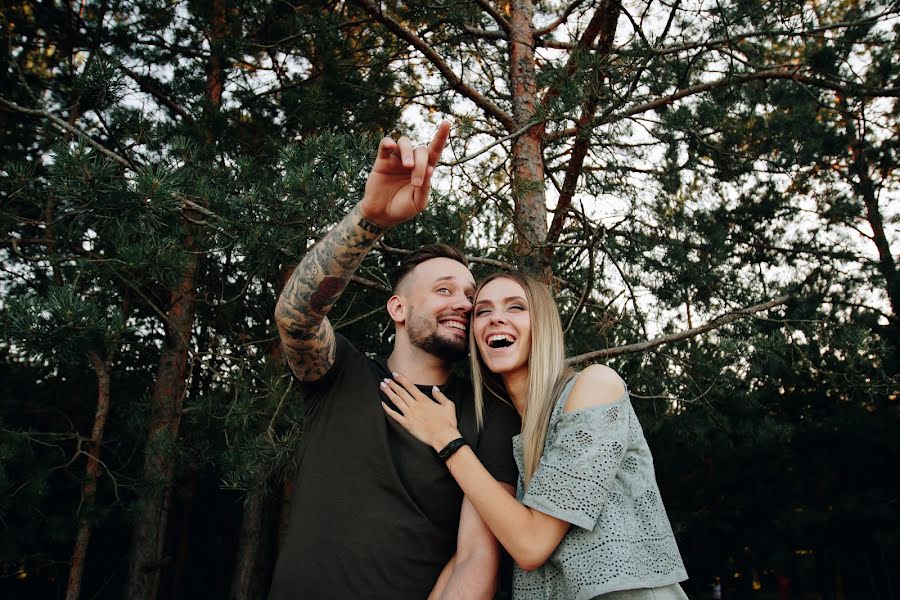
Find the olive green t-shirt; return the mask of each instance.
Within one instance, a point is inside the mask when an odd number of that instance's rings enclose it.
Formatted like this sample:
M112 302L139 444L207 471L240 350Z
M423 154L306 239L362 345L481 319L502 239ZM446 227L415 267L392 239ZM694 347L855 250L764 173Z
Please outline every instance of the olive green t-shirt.
M320 381L302 385L309 412L301 445L297 478L288 530L274 574L269 600L370 598L403 599L427 598L443 568L455 552L462 492L434 450L414 438L384 413L380 401L388 402L378 383L391 374L382 360L368 358L338 334L335 364ZM510 441L520 430L518 414L510 407L497 401L486 400L484 429L476 430L471 383L454 377L440 389L456 403L459 431L495 478L514 485L518 477ZM430 387L421 386L422 391L430 395Z

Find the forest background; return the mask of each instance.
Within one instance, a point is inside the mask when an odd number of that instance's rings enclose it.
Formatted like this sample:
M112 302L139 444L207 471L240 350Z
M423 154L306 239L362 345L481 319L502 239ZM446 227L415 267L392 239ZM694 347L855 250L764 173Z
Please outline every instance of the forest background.
M259 598L265 595L293 491L292 461L303 427L303 403L285 370L273 322L275 297L299 259L358 199L379 137L405 132L424 143L438 120L448 116L455 124L429 209L414 222L392 230L364 264L333 313L335 327L372 353L389 348L386 271L409 249L438 240L463 246L479 274L518 265L554 284L574 362L604 361L626 377L654 454L660 486L691 578L684 586L692 598L707 598L718 580L726 598L898 598L900 540L900 438L898 125L900 4L889 0L594 0L530 1L2 0L0 28L0 261L0 596L7 598Z

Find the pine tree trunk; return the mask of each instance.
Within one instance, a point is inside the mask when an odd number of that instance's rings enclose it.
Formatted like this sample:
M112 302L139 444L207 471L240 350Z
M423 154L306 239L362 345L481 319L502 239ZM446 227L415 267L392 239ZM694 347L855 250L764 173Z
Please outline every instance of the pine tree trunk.
M171 304L166 314L166 337L151 398L151 419L148 434L143 475L143 487L138 497L125 597L131 600L154 600L157 595L163 561L163 547L171 495L171 489L175 466L175 454L172 450L177 438L184 392L189 343L193 321L195 292L195 278L198 261L198 255L191 253L183 272L179 287L172 292ZM186 246L189 250L193 247L192 237L188 236Z
M544 131L542 126L536 125L523 135L517 137L512 147L512 185L515 204L515 222L518 228L517 235L516 253L523 258L526 267L532 270L544 272L549 264L540 250L546 241L547 231L547 213L545 196L542 146ZM534 9L532 0L513 0L510 9L510 69L513 115L517 127L522 128L535 118L537 83L535 70L533 17Z
M93 351L87 354L96 374L98 386L97 405L91 435L80 509L81 515L74 548L65 596L66 600L77 600L80 594L87 549L92 533L91 510L95 504L101 447L110 403L110 376L111 354L104 361Z

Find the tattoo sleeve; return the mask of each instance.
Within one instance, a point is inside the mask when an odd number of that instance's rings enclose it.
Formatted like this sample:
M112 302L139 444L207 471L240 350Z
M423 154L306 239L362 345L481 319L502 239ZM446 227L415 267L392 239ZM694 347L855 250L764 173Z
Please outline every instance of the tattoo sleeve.
M335 358L336 343L333 329L326 316L345 288L351 276L386 229L364 218L358 205L306 254L283 289L276 307L276 320L288 363L300 381L314 381L322 377L331 367Z

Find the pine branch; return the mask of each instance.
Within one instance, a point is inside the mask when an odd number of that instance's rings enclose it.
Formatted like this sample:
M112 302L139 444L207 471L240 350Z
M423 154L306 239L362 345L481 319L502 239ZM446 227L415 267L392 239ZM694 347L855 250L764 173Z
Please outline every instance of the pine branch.
M93 110L94 113L109 140L111 140L119 154L126 158L132 171L137 171L139 168L132 158L128 156L127 148L121 143L117 136L115 136L111 127L109 127L100 110Z
M482 264L506 271L514 271L519 269L515 265L502 261L474 256L470 255L466 255L467 261L471 263ZM388 254L403 255L411 254L411 250L389 246L380 240L376 248L381 251Z
M808 85L832 90L847 96L874 97L900 97L900 88L869 88L865 86L857 86L849 87L823 79L801 74L799 66L795 68L779 68L769 69L752 73L724 77L716 81L694 85L649 102L642 103L602 121L609 123L651 110L672 104L683 98L709 91L754 80L791 80Z
M197 59L208 60L210 53L183 46L174 46L162 40L150 39L134 39L131 43L160 48L179 56L183 56Z
M190 114L163 91L161 84L149 76L142 75L123 65L119 65L119 68L138 84L139 88L146 93L150 94L173 113L181 118L190 125L194 125L194 120Z
M545 122L544 120L535 120L528 123L516 131L506 136L502 137L472 153L454 161L440 164L451 167L458 166L475 158L487 152L494 147L504 142L512 140L526 133L533 127L541 124Z
M895 15L897 10L888 10L869 18L853 21L834 23L800 31L787 29L764 29L726 37L695 41L666 47L652 48L650 43L646 42L647 48L643 50L655 56L661 56L678 53L695 49L713 49L748 39L757 38L776 38L780 36L793 37L812 37L829 30L842 29L876 24L883 21L885 17ZM542 47L572 51L578 47L578 41L542 40L537 44ZM617 54L621 53L625 47L614 49L613 53ZM633 50L625 50L630 54Z
M548 34L567 21L568 17L582 4L584 3L584 0L575 0L567 6L559 17L544 27L535 30L534 35L537 37L543 36Z
M30 109L19 105L0 96L0 104L11 110L24 114L43 118L48 120L61 129L79 137L106 156L119 163L128 169L132 169L130 162L125 158L113 151L107 148L92 138L86 133L47 111L40 109Z
M600 116L594 125L613 123L629 117L672 104L686 97L754 80L792 80L809 86L832 90L847 96L870 98L877 97L900 97L900 88L874 88L853 84L848 86L800 73L800 67L788 68L779 67L750 73L724 77L718 80L688 87L668 95L632 107L621 112ZM553 141L578 135L579 129L574 126L549 135L546 140Z
M827 31L875 24L897 11L886 11L878 15L865 19L834 23L800 31L785 29L770 29L758 30L731 36L664 47L649 50L653 55L662 56L697 49L711 49L753 38L764 37L770 38L782 36L793 37L812 37Z
M508 34L510 32L511 26L508 20L498 11L491 5L489 0L476 0L476 3L500 26L502 30Z
M423 54L428 61L438 69L454 90L466 97L505 127L510 132L517 130L516 124L510 115L476 89L465 83L453 70L449 64L424 40L408 29L395 19L385 13L374 0L353 0L396 36L410 44Z
M605 254L612 264L622 279L629 293L635 316L645 337L649 336L647 329L646 321L637 300L635 291L633 286L623 267L619 263L606 244L602 244Z
M572 49L572 53L569 57L564 68L569 77L573 76L577 71L581 58L594 46L596 38L602 32L611 29L614 33L616 22L621 6L618 0L603 0L600 6L596 8L584 32ZM551 99L560 96L560 83L556 83L545 92L544 99L541 104L545 108ZM613 40L609 36L601 38L600 46L606 45L606 49L598 48L598 54L605 55L609 53Z
M735 244L757 249L792 255L804 255L830 259L851 261L865 263L871 261L866 256L846 251L832 251L810 248L779 246L740 238L733 233L729 233L728 239ZM655 243L678 245L682 247L705 252L713 252L720 249L709 244L704 244L671 238L661 234L656 235L632 232L607 230L606 234L613 237L625 237L633 239L638 239Z
M511 263L499 260L486 258L470 255L465 255L466 259L469 263L481 264L495 268L504 271L521 271L520 267ZM583 290L583 286L579 286L572 282L553 275L550 284L571 290L579 293ZM375 248L382 252L387 254L404 255L411 254L411 250L389 246L380 240L378 244ZM365 280L357 282L371 289L391 292L379 284ZM379 289L372 286L380 286Z
M145 294L139 285L114 269L111 273L124 284L137 294L160 318L164 325L168 325L168 328L175 332L184 345L189 356L192 361L195 357L194 352L184 334L179 331L175 324L162 308L157 305L154 301Z
M376 291L390 295L393 293L393 290L377 282L355 275L353 275L349 280L361 286L371 290Z
M484 39L493 40L506 40L509 38L504 31L488 30L474 27L470 25L464 25L463 30L471 35Z
M578 42L570 42L554 40L549 40L541 38L536 39L536 46L546 48L571 51L576 49L578 45Z
M644 351L667 344L697 336L738 320L746 316L767 310L786 303L797 296L794 294L788 294L763 303L757 304L749 307L730 312L701 326L677 333L666 335L647 341L629 345L590 352L569 358L567 362L571 365L580 364L588 361Z
M595 242L594 241L588 249L588 269L587 280L575 310L571 314L563 333L566 334L570 331L578 316L581 312L590 294L594 287L594 282L596 274L596 260ZM591 227L585 218L582 223L587 237L593 237L590 232Z

